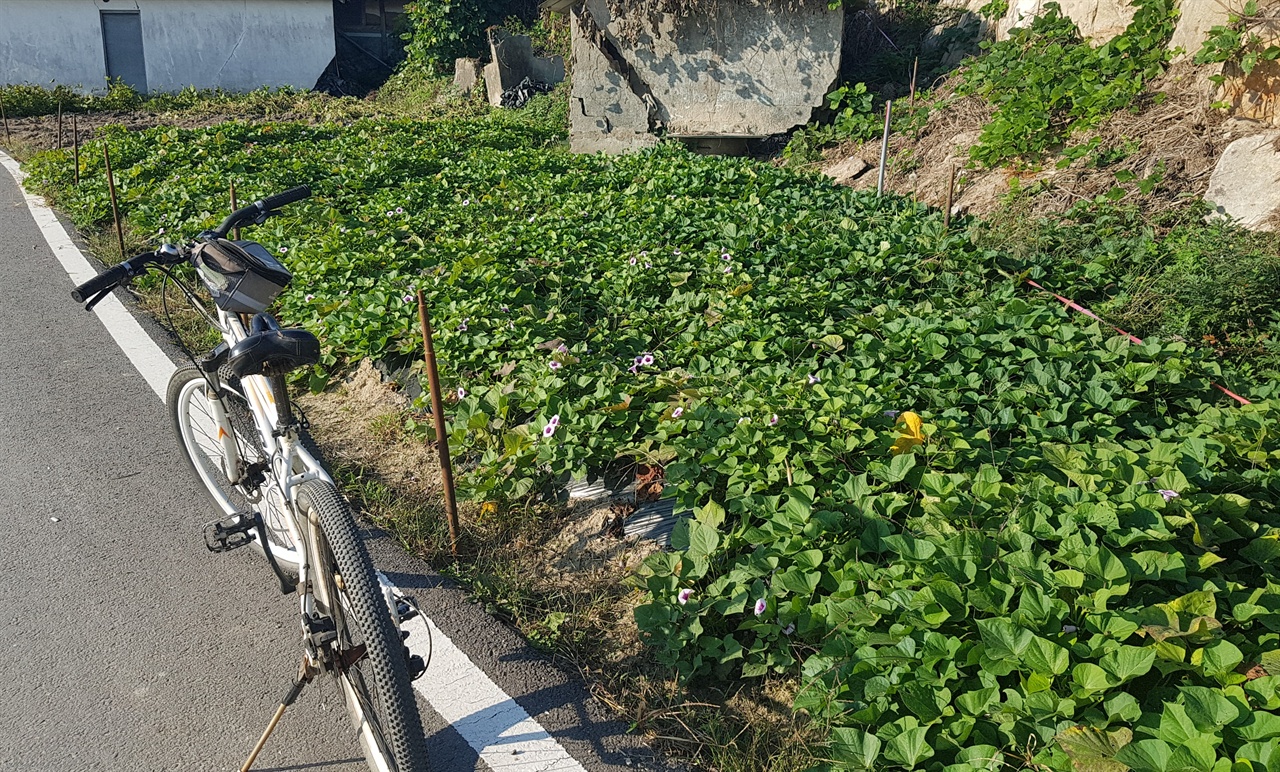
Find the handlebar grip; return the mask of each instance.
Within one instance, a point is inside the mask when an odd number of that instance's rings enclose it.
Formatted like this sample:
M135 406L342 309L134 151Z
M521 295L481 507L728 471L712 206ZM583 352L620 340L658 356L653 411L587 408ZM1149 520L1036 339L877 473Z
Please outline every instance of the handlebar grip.
M292 203L308 198L311 194L310 186L302 185L268 197L256 203L260 208L265 211L279 208Z
M114 266L75 288L71 294L73 299L77 302L83 302L103 291L113 288L129 277L129 268L124 264Z

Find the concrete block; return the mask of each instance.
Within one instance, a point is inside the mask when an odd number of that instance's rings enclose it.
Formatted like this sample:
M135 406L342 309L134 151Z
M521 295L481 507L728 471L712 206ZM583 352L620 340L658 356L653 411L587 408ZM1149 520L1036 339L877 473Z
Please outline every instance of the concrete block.
M479 58L457 58L455 62L455 70L454 85L464 94L470 94L477 86L482 75L482 66Z
M823 170L825 174L838 184L843 184L855 179L866 171L870 167L864 160L857 156L851 156Z
M1219 214L1239 221L1244 227L1257 230L1275 230L1275 218L1280 211L1280 169L1280 152L1275 147L1280 138L1280 131L1269 131L1236 140L1226 147L1211 176L1205 196Z
M533 82L554 85L563 81L565 77L565 67L561 57L538 57L533 54L531 38L523 35L509 35L498 27L488 29L490 49L490 61L483 69L489 103L496 107L501 105L503 92L515 88L527 77Z

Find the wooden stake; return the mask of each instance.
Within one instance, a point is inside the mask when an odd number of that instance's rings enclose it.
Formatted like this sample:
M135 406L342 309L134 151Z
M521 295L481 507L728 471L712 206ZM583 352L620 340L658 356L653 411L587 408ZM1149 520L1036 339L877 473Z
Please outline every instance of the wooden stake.
M885 119L882 138L882 142L878 174L877 193L878 197L883 194L885 178L885 169L887 162L887 154L889 138L892 107L892 100L887 100L885 107Z
M417 291L417 298L421 330L424 337L425 362L427 367L433 418L435 427L444 488L447 520L450 534L451 553L457 558L458 552L459 528L451 462L444 422L444 410L433 343L432 332L422 291L420 287Z
M104 141L103 150L111 202L120 251L121 260L125 260L125 246L123 237L122 224L119 211L117 195L110 159L108 146Z
M914 101L915 97L919 60L917 56L914 61L912 74L910 84L909 107L914 109Z
M74 181L77 186L80 182L80 169L78 127L77 115L73 112L72 116L73 138Z
M238 207L235 183L233 179L230 184L230 202L232 211L236 211L239 207ZM236 226L233 230L233 239L239 241L241 238L240 226Z
M950 170L947 192L944 211L944 231L949 230L954 193L954 188L957 171L956 165L952 164Z
M63 126L62 103L60 100L57 105L57 134L56 147L59 151L63 149Z
M10 145L11 141L10 131L6 113L5 113L2 99L0 99L0 121L2 121L5 134L5 139L6 145Z

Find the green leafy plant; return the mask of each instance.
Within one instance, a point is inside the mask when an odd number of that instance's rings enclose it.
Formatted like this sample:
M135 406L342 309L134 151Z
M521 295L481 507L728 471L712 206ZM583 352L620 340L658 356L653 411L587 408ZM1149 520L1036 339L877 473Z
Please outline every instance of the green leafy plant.
M1168 0L1140 1L1133 20L1124 33L1096 48L1081 38L1075 24L1062 14L1056 3L1047 3L1043 13L1025 27L1013 29L1006 41L983 44L988 53L971 61L964 71L959 93L983 96L996 106L995 113L970 152L973 162L992 168L1010 162L1034 164L1048 151L1063 147L1074 133L1096 126L1104 117L1131 104L1148 80L1161 72L1170 55L1164 47L1173 31L1175 12Z
M1260 61L1273 61L1280 57L1280 45L1265 43L1261 35L1249 28L1260 19L1256 0L1248 0L1240 11L1232 11L1228 16L1228 24L1212 26L1194 60L1198 64L1220 63L1229 62L1239 67L1245 76L1250 75ZM1209 78L1220 85L1225 78L1221 73Z

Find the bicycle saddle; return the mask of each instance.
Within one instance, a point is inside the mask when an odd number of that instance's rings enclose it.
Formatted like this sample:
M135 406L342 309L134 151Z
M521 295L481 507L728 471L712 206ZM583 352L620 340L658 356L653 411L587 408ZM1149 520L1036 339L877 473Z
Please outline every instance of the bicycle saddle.
M320 358L320 343L312 333L302 329L270 329L249 335L230 349L227 365L239 377L250 375L263 375L268 367L278 373L292 371L318 362Z

